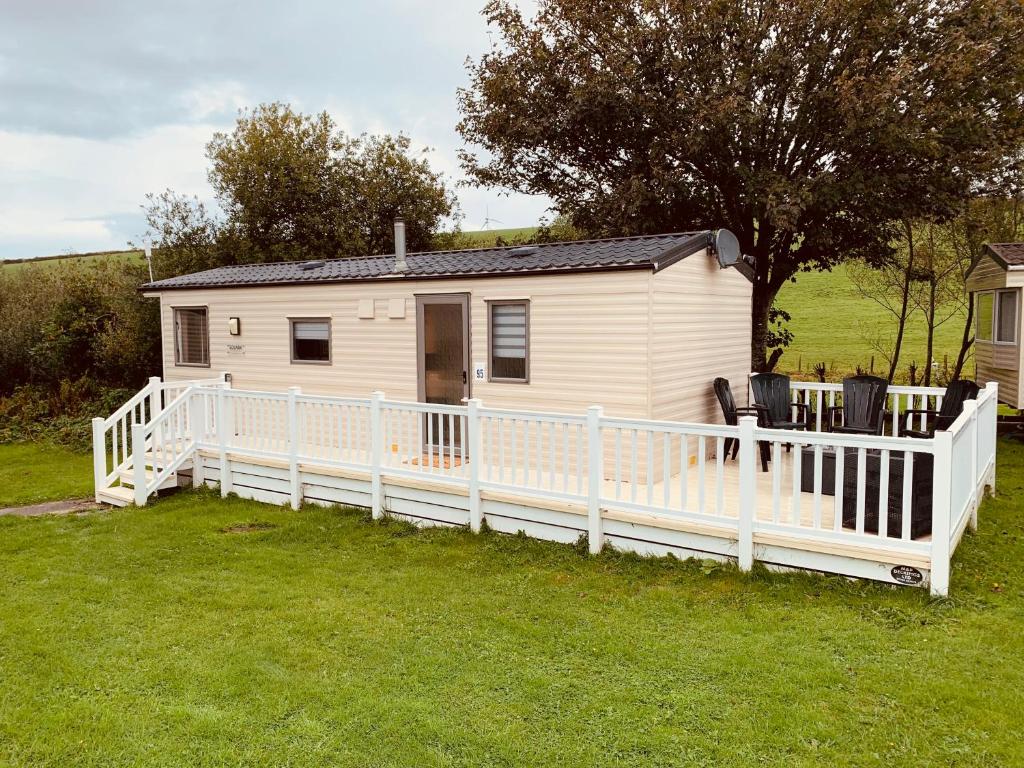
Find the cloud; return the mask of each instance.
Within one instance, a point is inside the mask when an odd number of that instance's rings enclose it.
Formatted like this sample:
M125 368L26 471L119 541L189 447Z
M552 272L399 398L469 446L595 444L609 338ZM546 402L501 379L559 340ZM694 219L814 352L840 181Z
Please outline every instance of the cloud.
M463 177L455 155L462 142L457 133L456 89L465 83L464 58L481 54L490 43L478 0L447 0L441 3L387 0L372 4L306 0L283 4L275 1L182 0L173 4L142 4L120 0L50 0L31 3L0 1L0 258L120 247L141 233L138 211L146 193L168 188L210 199L204 146L216 130L229 130L238 109L269 101L284 100L309 113L326 109L347 133L406 133L416 145L434 147L429 161L453 181ZM549 204L546 199L461 187L457 189L469 229L481 225L486 211L513 226L533 225Z

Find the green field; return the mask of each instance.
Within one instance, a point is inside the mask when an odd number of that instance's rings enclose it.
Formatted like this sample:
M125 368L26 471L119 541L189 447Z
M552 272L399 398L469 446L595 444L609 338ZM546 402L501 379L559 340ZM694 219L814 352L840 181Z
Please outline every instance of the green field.
M0 259L0 269L14 271L26 268L31 265L40 267L55 266L68 263L85 264L101 260L112 259L122 259L126 261L133 260L143 262L143 252L139 250L125 250L121 251L102 252L83 254L73 254L65 256L37 258L17 261Z
M983 504L979 533L967 536L954 561L951 599L931 600L926 592L810 575L739 574L735 569L696 561L650 560L607 553L592 559L573 547L510 536L372 523L360 512L305 507L301 512L203 493L182 493L147 506L72 517L0 518L0 762L13 766L217 765L464 766L925 766L1024 766L1024 560L1020 557L1024 525L1024 447L1004 441L999 448L1000 498Z
M872 348L872 341L879 336L894 338L896 330L895 319L873 301L862 296L848 276L846 268L842 265L831 272L800 273L795 283L787 284L779 294L778 305L791 314L790 329L794 335L793 343L780 360L779 370L811 376L813 364L824 362L830 371L829 380L835 380L852 371L859 365L868 370L874 355L874 371L887 373L888 364L880 353ZM922 315L916 312L908 323L901 356L899 379L907 379L907 365L916 361L920 372L926 362L926 326ZM939 326L936 335L934 357L941 367L944 356L948 356L950 366L955 364L963 331L963 320L958 316ZM973 365L968 361L968 371L973 374Z

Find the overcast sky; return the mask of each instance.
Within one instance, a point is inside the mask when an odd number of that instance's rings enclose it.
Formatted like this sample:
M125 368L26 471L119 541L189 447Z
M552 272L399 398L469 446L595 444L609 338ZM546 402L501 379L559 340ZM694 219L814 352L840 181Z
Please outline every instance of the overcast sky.
M168 188L210 199L204 146L215 130L230 129L239 108L279 99L309 113L327 109L342 129L351 133L406 132L417 146L432 146L431 164L452 179L461 178L455 151L463 144L456 133L456 88L466 84L465 57L480 55L488 45L488 27L478 11L484 0L295 0L291 2L232 2L228 0L181 0L165 3L89 0L0 0L0 259L121 248L144 231L139 205L147 192ZM532 225L547 211L547 199L459 187L465 229L481 229L486 216L504 222L491 228Z

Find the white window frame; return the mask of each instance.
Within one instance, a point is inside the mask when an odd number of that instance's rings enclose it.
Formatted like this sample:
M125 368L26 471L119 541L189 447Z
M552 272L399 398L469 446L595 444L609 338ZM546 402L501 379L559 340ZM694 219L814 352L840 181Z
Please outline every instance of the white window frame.
M1016 346L1019 340L1021 303L1018 289L1003 289L995 292L996 294L993 309L992 343L1007 346ZM1002 301L1008 296L1013 297L1015 305L1014 310L1014 316L1012 325L1013 333L1013 338L1009 340L998 339L999 321Z
M210 315L208 305L192 305L190 306L178 306L172 307L172 327L175 367L181 367L210 368L211 347L210 342ZM189 311L201 310L204 314L206 323L206 359L205 363L186 362L181 359L181 347L179 331L179 312L184 310Z
M1017 346L1019 342L1021 311L1021 297L1019 289L1012 288L980 291L975 294L976 306L976 318L975 341L979 343L1010 347ZM1013 297L1015 308L1013 324L1013 338L1009 340L997 338L1001 305L1005 297ZM980 309L980 304L983 296L991 296L992 303L991 326L987 329L989 337L983 338L981 332L982 315Z
M333 361L333 331L331 318L324 316L316 316L314 317L292 317L288 318L289 328L289 340L290 360L291 364L302 365L331 365ZM326 323L328 336L328 358L325 360L313 360L297 359L295 351L295 324L304 322L318 322Z

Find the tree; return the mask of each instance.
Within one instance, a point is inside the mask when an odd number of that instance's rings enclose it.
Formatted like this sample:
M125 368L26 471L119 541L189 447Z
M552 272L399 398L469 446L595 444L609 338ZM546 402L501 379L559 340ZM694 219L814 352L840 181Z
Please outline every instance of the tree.
M431 238L445 220L457 215L457 201L440 174L431 169L426 158L413 155L407 136L349 137L340 131L326 112L313 116L297 113L285 104L272 103L241 114L232 133L216 133L206 149L211 163L209 179L225 217L223 242L233 253L231 261L254 261L335 257L391 252L394 218L399 215L406 219L407 243L411 250L430 248Z
M205 206L198 198L185 196L168 189L159 194L146 194L147 204L143 206L149 238L160 246L153 254L153 271L155 280L207 269L218 265L220 261L217 244L221 223L210 214Z
M895 338L891 339L883 332L869 340L874 348L884 356L889 364L887 379L891 384L896 374L903 345L907 324L912 308L912 296L914 283L919 277L915 263L916 251L915 235L912 224L908 219L902 222L904 236L901 243L875 265L862 260L851 261L847 274L861 295L873 301L896 321Z
M1002 180L997 190L964 203L955 217L945 225L945 237L957 263L958 279L961 286L966 282L967 272L981 254L985 242L1017 242L1024 238L1024 176L1018 167ZM961 346L952 376L956 379L962 371L974 341L974 313L973 296L968 294L965 301L966 308Z
M490 0L484 12L501 37L487 54L469 65L470 86L459 93L461 135L484 151L461 153L464 167L474 183L551 196L557 209L586 233L617 235L727 226L756 261L752 316L752 364L760 370L772 366L779 350L769 357L768 321L777 291L802 269L826 268L854 256L878 262L891 253L901 220L949 216L978 183L998 170L1008 154L1024 140L1021 95L1024 85L1024 7L1016 0L893 0L888 3L841 0L795 0L789 3L682 0L547 0L528 21L510 0Z

